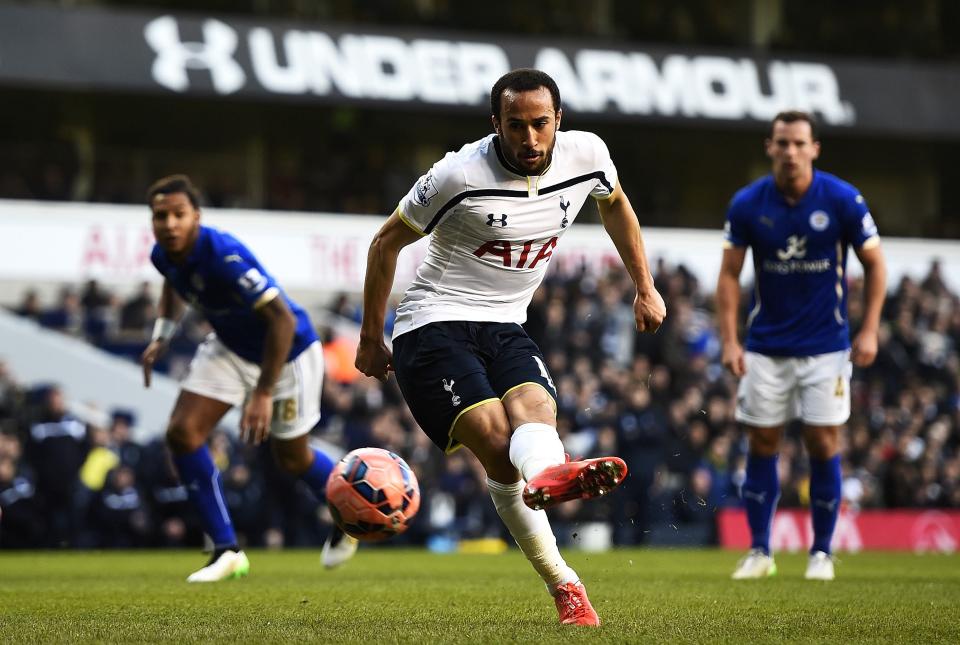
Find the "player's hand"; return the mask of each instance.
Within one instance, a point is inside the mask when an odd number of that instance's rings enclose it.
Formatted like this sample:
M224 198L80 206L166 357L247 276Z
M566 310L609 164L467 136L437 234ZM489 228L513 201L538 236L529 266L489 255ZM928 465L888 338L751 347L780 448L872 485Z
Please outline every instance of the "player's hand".
M642 294L638 293L634 302L634 307L637 330L641 332L656 332L660 327L666 315L666 310L663 298L655 288L651 288L650 290Z
M852 342L851 357L853 364L859 367L866 367L872 364L876 357L878 350L878 333L874 330L861 330L856 336Z
M143 370L144 385L147 389L151 386L152 371L155 363L166 350L168 346L168 342L163 340L152 340L141 355L141 362Z
M746 372L745 354L742 346L739 342L735 342L723 344L721 363L726 369L730 370L733 375L739 378L743 376Z
M272 394L255 389L244 407L240 428L241 432L241 439L252 444L257 445L266 439L270 431L270 425L273 408Z
M357 348L355 366L359 371L367 376L371 376L385 382L392 367L392 354L382 340L365 340L361 338Z

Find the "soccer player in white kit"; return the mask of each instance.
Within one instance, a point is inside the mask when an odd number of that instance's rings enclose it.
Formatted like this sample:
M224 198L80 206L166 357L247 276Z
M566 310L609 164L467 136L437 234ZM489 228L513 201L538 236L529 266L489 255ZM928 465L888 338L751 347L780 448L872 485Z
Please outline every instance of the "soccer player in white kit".
M849 416L851 363L866 367L876 358L880 315L885 295L885 267L877 228L862 195L853 185L813 167L821 149L812 116L796 110L775 115L765 149L772 162L772 173L737 191L728 209L723 258L717 289L717 312L723 344L722 363L741 379L737 397L736 417L749 431L749 453L742 495L752 538L751 549L735 570L733 579L756 579L777 574L770 548L770 529L780 490L777 463L780 439L786 422L798 417L804 422L804 441L810 457L810 503L814 538L805 577L814 580L833 580L834 570L830 546L841 502L840 429ZM846 259L851 245L864 268L865 281L863 322L851 346L847 309ZM748 246L752 249L756 286L747 325L746 352L737 339L737 320L740 293L739 277Z
M589 196L595 198L604 224L636 286L635 314L638 330L656 332L665 316L665 304L653 285L635 212L617 182L617 172L605 144L593 133L559 130L562 114L557 83L540 70L519 69L504 75L491 90L491 114L495 133L448 154L421 177L373 239L369 252L364 291L364 313L356 365L362 373L384 379L392 368L414 417L433 442L448 453L464 445L476 455L488 475L488 488L500 517L555 599L561 624L597 626L600 622L576 573L564 562L543 509L560 502L603 495L622 481L627 466L617 457L568 462L556 429L556 392L541 353L521 328L531 296L542 280L555 247ZM385 310L400 249L426 235L431 236L428 252L397 311L391 352L383 338Z

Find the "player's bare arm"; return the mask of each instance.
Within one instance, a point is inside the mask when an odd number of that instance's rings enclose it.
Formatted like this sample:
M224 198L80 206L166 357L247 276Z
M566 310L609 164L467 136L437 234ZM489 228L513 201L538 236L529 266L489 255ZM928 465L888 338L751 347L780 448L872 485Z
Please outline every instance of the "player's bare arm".
M851 359L854 364L860 367L866 367L873 363L878 350L878 336L880 316L886 293L886 265L879 244L856 248L856 253L864 269L864 314L861 328L852 342Z
M385 380L391 367L392 354L385 343L383 335L387 300L393 284L398 256L403 248L419 239L422 235L406 224L400 216L399 211L394 211L374 237L369 248L363 294L363 316L355 366L363 374Z
M654 285L646 255L641 230L635 213L626 195L618 183L608 199L597 201L604 227L614 244L627 270L635 284L637 292L634 307L637 329L642 332L657 332L666 315L666 310L664 302Z
M716 292L716 301L717 315L722 343L722 364L737 377L744 376L746 369L743 348L738 339L737 328L737 316L739 308L740 294L739 278L746 255L746 247L734 247L724 249Z
M166 350L173 335L176 323L182 315L185 305L165 279L158 304L158 320L151 341L141 356L145 388L149 388L151 384L153 365Z
M296 319L282 298L277 295L268 301L260 305L256 311L266 322L267 328L259 379L244 408L241 423L241 437L255 445L266 439L269 432L272 413L273 391L282 368L286 361L292 347L296 326Z

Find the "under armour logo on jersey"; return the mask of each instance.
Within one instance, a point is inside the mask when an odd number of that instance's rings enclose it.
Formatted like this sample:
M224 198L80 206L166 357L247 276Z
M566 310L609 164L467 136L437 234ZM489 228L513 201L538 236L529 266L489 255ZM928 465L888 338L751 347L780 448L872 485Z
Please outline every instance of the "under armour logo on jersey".
M246 77L242 67L232 58L237 47L238 37L236 31L225 23L212 19L205 20L202 27L204 42L181 42L177 20L171 16L163 16L150 21L144 29L145 39L157 55L152 66L153 77L160 84L179 93L189 90L188 69L210 71L214 89L221 94L231 94L245 85Z
M787 248L778 250L777 255L780 260L785 261L794 258L801 258L805 257L806 251L806 236L791 235L787 240Z
M453 386L455 382L452 378L448 384L447 379L442 379L443 385L444 390L452 394L451 402L454 407L459 406L461 402L461 397L453 392Z
M571 203L569 200L565 202L563 197L561 194L560 199L560 206L563 212L563 217L561 223L561 228L565 228L569 222L567 215L567 210Z
M487 225L492 227L495 223L504 228L507 224L507 214L501 214L498 219L492 212L487 215L488 219Z

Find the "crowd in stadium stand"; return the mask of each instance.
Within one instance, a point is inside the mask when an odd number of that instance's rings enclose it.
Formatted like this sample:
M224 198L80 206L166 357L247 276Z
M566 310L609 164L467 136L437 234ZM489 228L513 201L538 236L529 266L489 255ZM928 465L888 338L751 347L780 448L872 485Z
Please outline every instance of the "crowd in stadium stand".
M744 475L745 441L732 417L736 382L719 366L719 345L709 295L712 285L701 285L687 270L658 264L656 282L669 307L669 315L658 335L638 335L634 329L631 282L620 272L598 277L552 274L536 294L525 327L544 351L559 394L559 432L572 455L620 454L632 468L628 479L617 492L598 504L564 504L552 513L561 542L576 542L583 526L604 527L613 543L709 543L715 539L715 510L739 504L737 489ZM24 386L0 364L0 547L73 546L83 547L199 545L200 527L169 465L159 427L150 443L138 444L129 438L136 411L115 410L107 428L82 423L64 410L64 393L55 385ZM843 496L847 508L960 507L960 299L944 285L935 261L922 281L905 277L893 287L884 310L877 363L854 374L851 417L845 434ZM403 540L444 548L458 539L502 534L479 464L463 450L445 458L416 427L392 379L385 386L352 370L351 339L324 329L328 372L318 436L347 450L368 445L387 447L403 455L419 475L424 502L416 523ZM251 545L315 545L321 543L329 519L306 488L277 470L263 449L239 444L232 433L216 432L211 449L224 475L227 499L240 535ZM146 283L124 302L92 281L80 289L65 287L57 303L41 303L35 294L26 294L16 313L134 359L145 344L153 318L155 295ZM791 427L780 460L783 508L807 504L807 463L797 429ZM165 368L174 376L182 373L206 325L194 320L185 324ZM355 299L341 295L330 306L332 316L359 319ZM853 279L850 286L850 317L855 330L859 322L862 282Z

